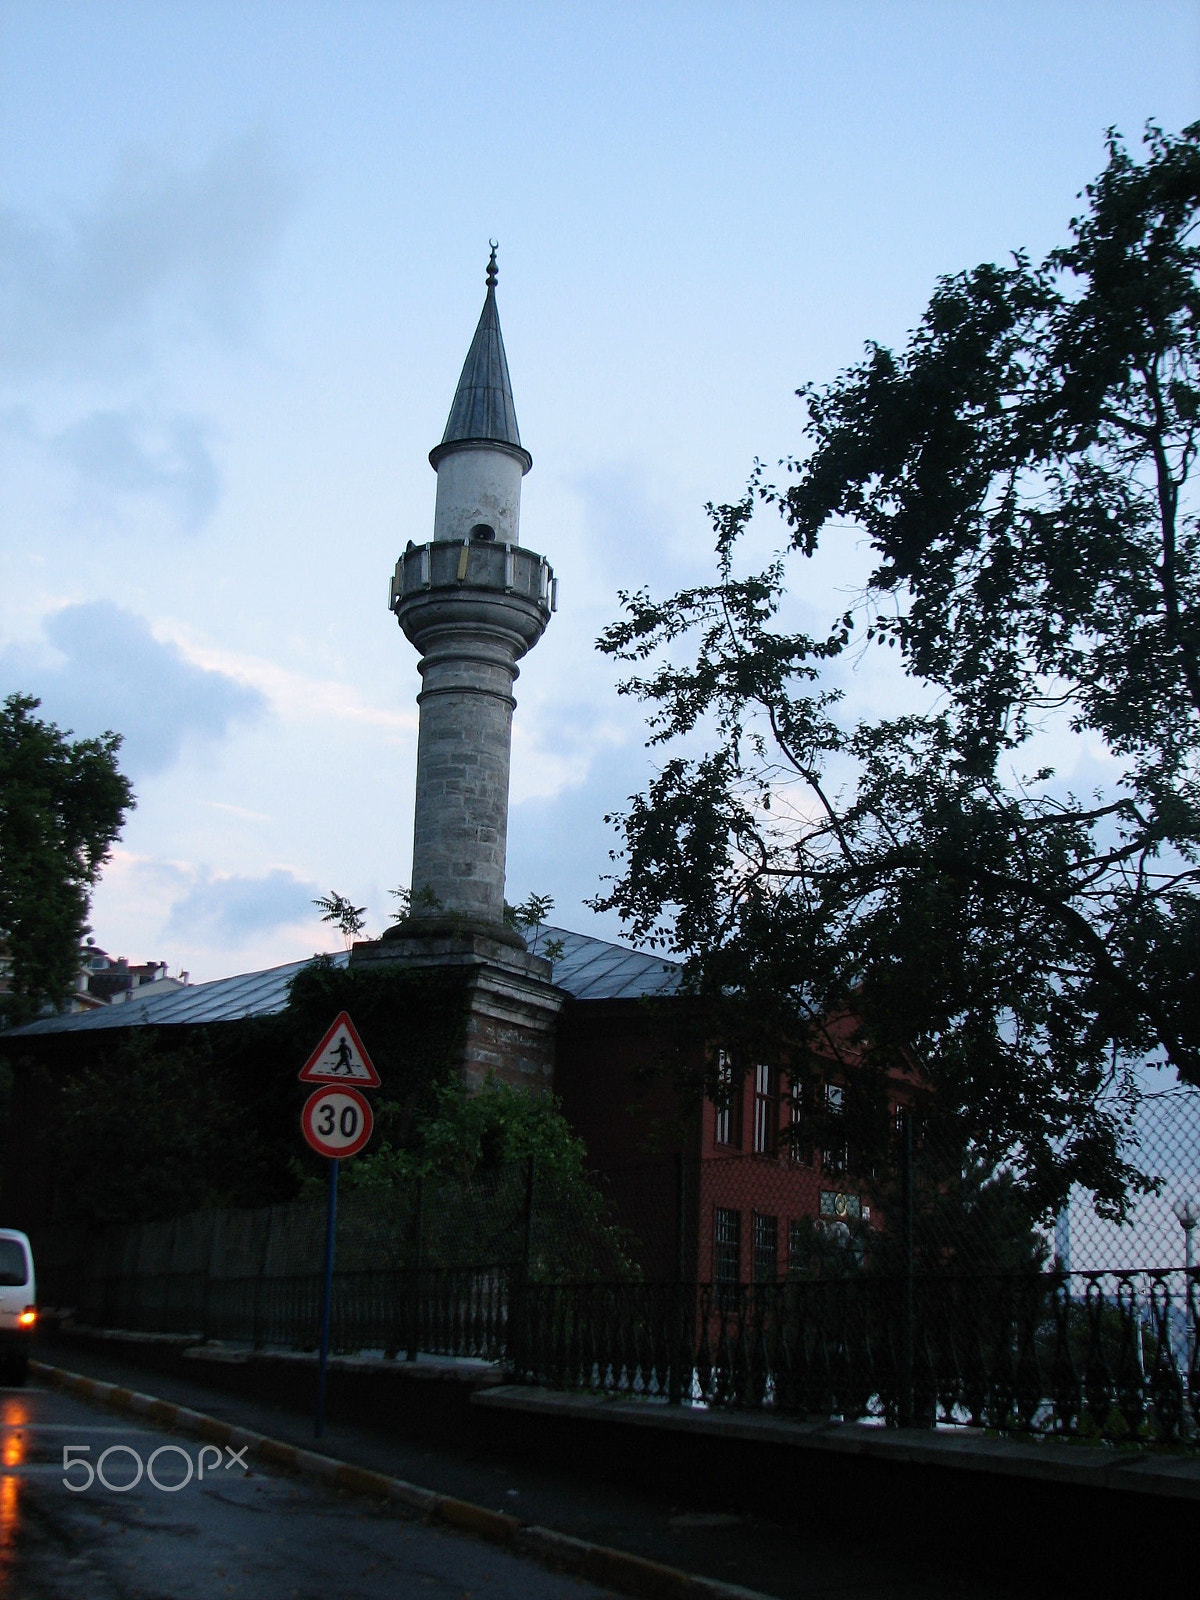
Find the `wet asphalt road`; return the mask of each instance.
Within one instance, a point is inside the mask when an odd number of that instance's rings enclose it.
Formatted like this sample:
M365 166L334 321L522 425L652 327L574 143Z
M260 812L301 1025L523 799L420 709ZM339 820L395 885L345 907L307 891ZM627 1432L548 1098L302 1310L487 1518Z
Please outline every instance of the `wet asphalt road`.
M618 1474L597 1476L581 1458L577 1470L531 1457L491 1457L469 1445L408 1439L387 1426L377 1430L332 1418L322 1448L332 1456L580 1538L788 1600L1035 1600L1044 1593L1061 1600L1058 1587L1012 1576L1003 1535L986 1540L987 1560L979 1561L981 1530L948 1525L940 1538L903 1545L877 1537L870 1499L861 1501L861 1538L827 1528L798 1495L793 1518L786 1526L723 1510L720 1495L692 1505L626 1482ZM311 1412L232 1394L189 1377L150 1370L125 1356L119 1339L100 1351L83 1343L55 1344L42 1331L39 1358L81 1373L150 1393L305 1448L313 1448ZM577 1596L590 1591L560 1579L561 1588L549 1592ZM396 1589L398 1595L429 1593L428 1585ZM116 1421L108 1412L95 1414L100 1424Z
M23 1390L0 1390L0 1598L8 1600L212 1600L228 1595L257 1600L405 1600L409 1595L449 1600L601 1600L606 1592L470 1538L431 1528L366 1500L244 1466L227 1451L163 1429L138 1427L70 1396L32 1386Z

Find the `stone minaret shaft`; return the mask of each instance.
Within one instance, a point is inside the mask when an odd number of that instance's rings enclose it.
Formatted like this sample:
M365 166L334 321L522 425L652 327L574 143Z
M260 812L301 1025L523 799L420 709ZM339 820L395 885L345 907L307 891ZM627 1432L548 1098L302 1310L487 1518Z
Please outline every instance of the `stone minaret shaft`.
M421 653L421 689L412 876L413 899L409 925L445 920L491 932L503 929L504 891L513 690L520 659L540 638L554 606L555 581L547 560L519 546L520 485L533 460L520 441L495 297L496 267L493 247L484 306L458 385L443 439L429 455L438 477L433 541L418 547L411 543L397 564L389 601L405 634Z

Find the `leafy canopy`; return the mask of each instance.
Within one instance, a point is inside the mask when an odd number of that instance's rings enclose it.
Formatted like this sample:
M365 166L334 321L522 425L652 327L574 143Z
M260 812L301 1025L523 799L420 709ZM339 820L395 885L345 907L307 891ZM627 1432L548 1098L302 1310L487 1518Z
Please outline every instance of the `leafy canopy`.
M403 1146L385 1142L348 1165L352 1187L370 1193L379 1207L414 1204L417 1179L424 1183L423 1258L427 1265L522 1263L536 1280L634 1276L629 1240L613 1219L611 1207L587 1170L586 1151L555 1098L490 1078L473 1092L455 1076L439 1084L416 1115Z
M47 1003L58 1004L72 988L92 890L134 800L131 787L116 765L121 736L108 732L95 739L77 740L35 716L39 700L16 693L0 704L0 946L6 946L11 965L10 992L0 995L0 1021L11 1024L30 1019Z
M863 360L823 388L803 387L806 447L777 487L758 464L742 501L709 509L716 534L717 579L662 600L630 593L599 648L635 667L621 688L647 702L652 744L681 744L617 823L623 837L618 873L599 903L622 913L636 936L670 943L685 956L691 986L717 1006L725 1032L756 1049L816 1031L850 1003L860 1022L852 1048L868 1064L919 1064L937 1108L989 1161L1007 1160L1039 1207L1052 1208L1077 1180L1117 1213L1140 1178L1127 1154L1138 1063L1150 1056L1200 1083L1198 846L1200 842L1200 533L1194 472L1200 419L1200 123L1173 137L1151 125L1140 161L1110 132L1107 159L1062 247L1037 264L1024 254L942 279L903 351L868 344ZM794 568L819 549L865 538L874 564L861 593L817 635L783 625ZM853 722L842 699L847 668L883 649L910 680L913 714ZM741 576L734 562L750 518L761 505L776 507L788 528L785 548L763 571ZM1045 762L1047 747L1092 752L1108 779L1094 794L1075 795Z

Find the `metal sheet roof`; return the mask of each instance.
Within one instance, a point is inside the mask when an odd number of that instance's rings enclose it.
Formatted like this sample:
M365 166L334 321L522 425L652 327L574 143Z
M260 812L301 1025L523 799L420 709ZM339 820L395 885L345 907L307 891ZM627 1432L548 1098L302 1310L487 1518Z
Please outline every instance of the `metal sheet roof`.
M286 1007L290 979L308 963L304 961L157 993L152 985L130 1001L79 1014L63 1014L42 1018L7 1033L6 1038L81 1032L145 1025L203 1024L276 1014ZM541 951L549 941L561 941L564 953L553 969L553 982L579 1000L642 998L676 992L682 971L676 962L545 924L536 938ZM345 967L350 957L344 952L337 952L331 958L336 966ZM534 948L533 935L526 940Z
M673 993L678 989L681 977L681 966L659 955L647 954L591 937L555 927L543 926L537 939L537 948L543 950L547 942L558 940L563 944L563 956L553 967L553 982L580 1000L642 998ZM533 936L527 932L526 937L531 949L535 948Z
M79 1014L65 1014L43 1018L8 1032L7 1037L99 1030L144 1025L201 1024L276 1014L287 1006L289 980L309 963L303 961L154 994L152 986L130 1001ZM345 966L349 958L347 952L338 952L331 957L336 966Z

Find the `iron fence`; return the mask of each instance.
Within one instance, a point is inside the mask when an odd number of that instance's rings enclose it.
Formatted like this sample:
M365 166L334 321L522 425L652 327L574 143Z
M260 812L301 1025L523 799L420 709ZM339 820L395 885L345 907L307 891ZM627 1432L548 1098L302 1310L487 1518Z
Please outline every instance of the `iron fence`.
M507 1353L515 1374L529 1382L717 1408L761 1410L799 1419L873 1420L907 1426L955 1425L1004 1431L1048 1432L1114 1441L1181 1442L1194 1438L1200 1419L1200 1271L1151 1270L1125 1273L874 1276L788 1280L771 1284L532 1284L524 1290L521 1339ZM1183 1329L1185 1357L1174 1335Z

